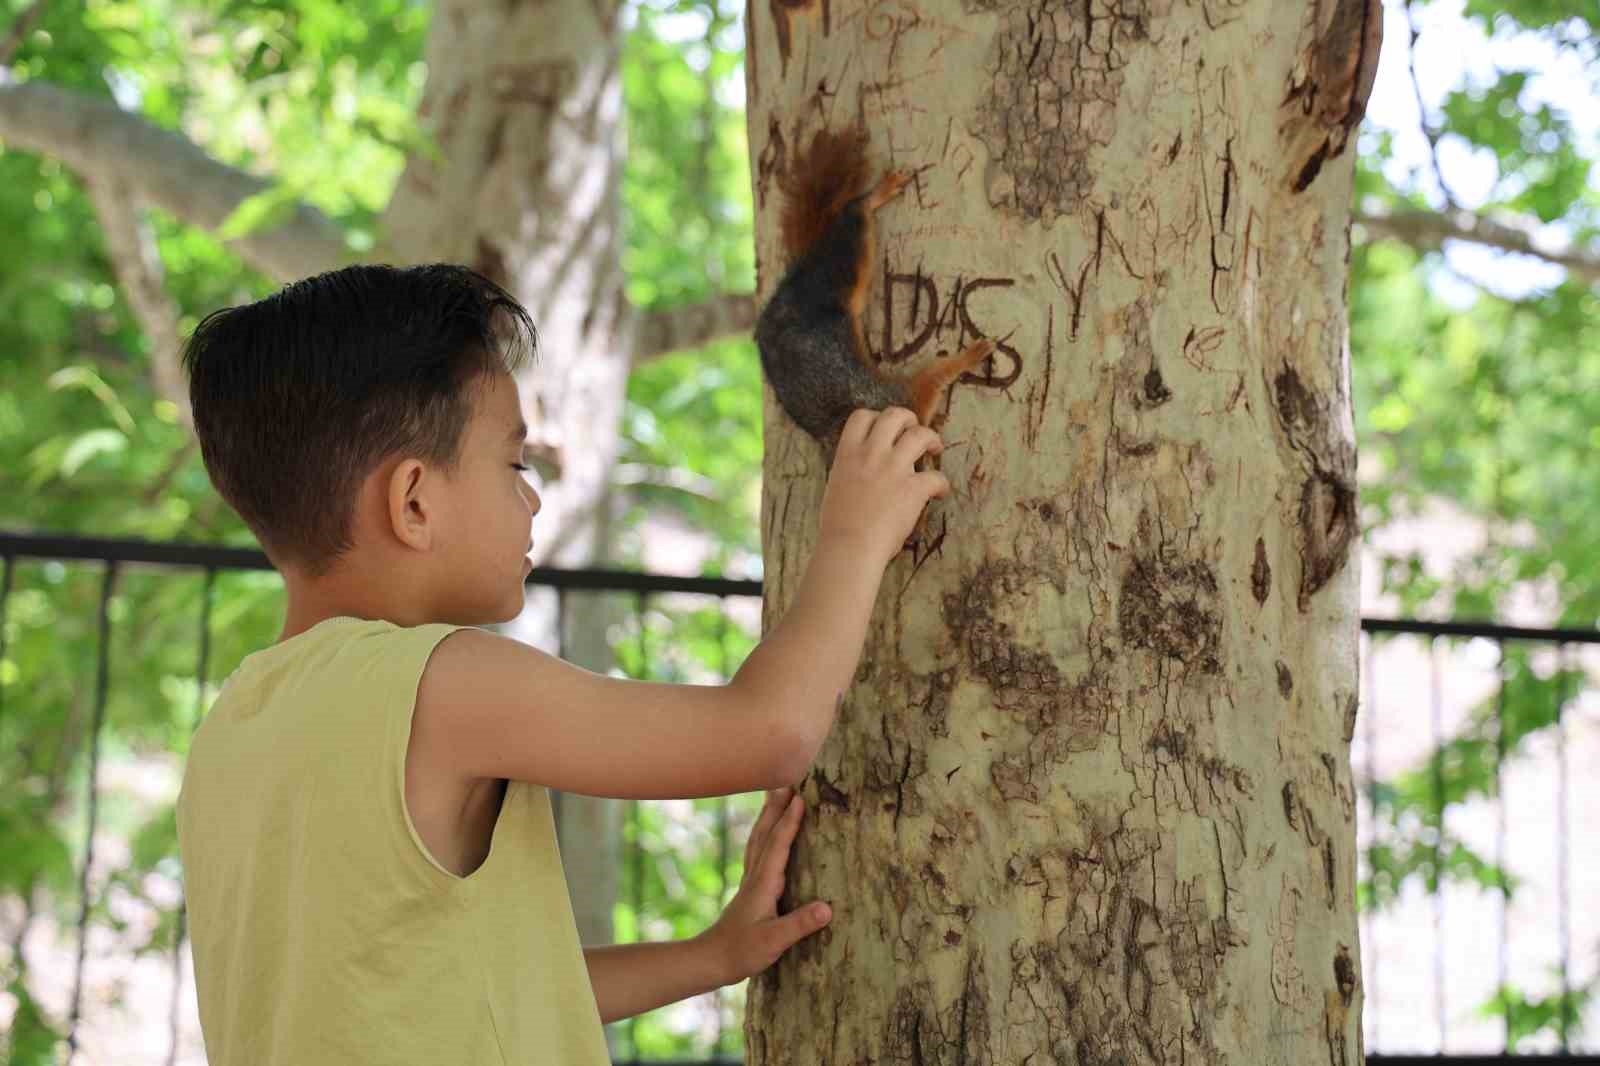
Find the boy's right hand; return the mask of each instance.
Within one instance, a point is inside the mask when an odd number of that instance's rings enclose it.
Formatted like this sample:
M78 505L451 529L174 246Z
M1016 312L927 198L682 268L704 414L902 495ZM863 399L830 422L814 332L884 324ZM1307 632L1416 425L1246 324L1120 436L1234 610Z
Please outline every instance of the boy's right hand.
M851 413L842 430L821 508L819 539L857 542L885 566L902 548L930 498L946 496L952 488L947 478L937 470L917 471L914 465L926 454L940 455L945 445L937 432L918 424L915 414L907 408L891 407L882 411L862 408Z

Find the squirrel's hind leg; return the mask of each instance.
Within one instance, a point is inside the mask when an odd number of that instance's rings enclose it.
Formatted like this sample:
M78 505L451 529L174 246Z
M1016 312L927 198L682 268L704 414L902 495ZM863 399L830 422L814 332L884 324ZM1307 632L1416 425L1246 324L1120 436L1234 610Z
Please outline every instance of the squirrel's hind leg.
M995 347L994 342L987 339L980 339L955 356L937 360L914 375L907 383L910 405L921 424L938 430L948 415L936 411L945 389L964 373L972 369L991 356Z

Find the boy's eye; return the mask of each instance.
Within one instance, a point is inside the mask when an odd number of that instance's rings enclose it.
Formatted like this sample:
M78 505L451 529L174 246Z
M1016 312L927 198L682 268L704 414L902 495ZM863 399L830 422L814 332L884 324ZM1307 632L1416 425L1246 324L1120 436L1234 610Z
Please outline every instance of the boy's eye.
M531 469L529 466L519 463L511 464L512 468L517 470L520 472L526 472Z

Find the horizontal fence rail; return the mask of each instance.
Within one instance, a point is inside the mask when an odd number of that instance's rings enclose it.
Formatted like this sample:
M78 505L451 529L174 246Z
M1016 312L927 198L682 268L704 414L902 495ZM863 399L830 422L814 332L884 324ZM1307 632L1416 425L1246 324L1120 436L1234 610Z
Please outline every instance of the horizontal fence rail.
M1576 899L1586 920L1600 903L1600 878L1586 865L1573 892L1571 802L1567 706L1586 690L1587 669L1572 652L1600 644L1600 630L1533 628L1482 623L1363 618L1362 723L1351 758L1361 780L1362 881L1376 894L1391 869L1379 869L1372 856L1392 857L1404 836L1410 861L1427 886L1432 925L1431 992L1391 988L1391 948L1378 925L1389 912L1377 904L1363 909L1362 951L1366 993L1365 1030L1370 1063L1387 1066L1600 1062L1574 1046L1579 1023L1572 926ZM1447 818L1446 736L1440 641L1486 641L1496 649L1497 709L1505 709L1508 669L1519 666L1523 648L1539 649L1564 684L1553 706L1554 765L1549 783L1555 813L1548 827L1557 867L1550 911L1558 934L1555 969L1559 982L1549 1054L1511 1054L1508 1040L1503 1054L1401 1054L1423 1025L1444 1049L1451 1043L1451 1023L1470 1003L1454 1002L1448 992L1461 975L1447 966L1446 898L1451 896L1447 839L1460 828ZM210 673L215 579L219 573L274 569L259 549L0 531L0 666L6 662L7 616L19 560L92 564L103 567L99 595L82 855L79 859L76 908L77 955L66 1017L68 1061L76 1051L83 1004L83 973L92 907L90 875L98 826L100 738L111 680L109 607L121 572L152 567L203 573L204 585L198 629L194 720L198 722ZM528 584L555 590L563 611L567 593L632 593L640 662L652 662L645 622L652 597L684 593L717 598L725 630L729 599L760 599L761 581L663 575L604 569L569 570L541 567L530 572ZM1425 800L1412 825L1383 823L1408 793L1387 783L1377 721L1393 701L1412 719L1426 716L1424 778L1408 777L1413 797L1420 779ZM1416 672L1429 677L1423 707L1401 695L1388 700L1373 665L1377 643L1415 642ZM1502 764L1512 753L1504 714L1495 718L1493 870L1504 870L1509 834L1502 794ZM633 840L622 865L636 928L647 911L640 806L630 803L627 828ZM172 962L169 1064L177 1058L184 925L180 905ZM630 1030L629 1057L618 1064L649 1063L653 1066L738 1066L741 1059L720 1054L695 1059L641 1058L637 1034ZM1494 953L1485 956L1505 987L1510 943L1506 902L1512 893L1502 884ZM726 802L717 814L716 843L725 899L730 849ZM0 685L0 724L4 724L6 690L24 679L13 676L10 685ZM1600 809L1592 785L1582 808L1589 815ZM714 1049L724 1047L722 1013L718 1009ZM725 642L717 670L729 677ZM1568 691L1567 677L1577 677L1577 691ZM1600 951L1600 937L1581 948ZM1408 949L1405 961L1415 964L1418 952ZM1401 1020L1388 1017L1391 1000ZM1395 907L1417 906L1396 898ZM1584 830L1600 829L1591 818Z

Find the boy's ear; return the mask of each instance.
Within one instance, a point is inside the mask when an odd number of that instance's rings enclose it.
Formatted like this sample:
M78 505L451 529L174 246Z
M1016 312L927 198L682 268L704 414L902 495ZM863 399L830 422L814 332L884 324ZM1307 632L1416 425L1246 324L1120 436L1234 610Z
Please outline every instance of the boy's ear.
M388 516L393 534L405 545L419 551L426 551L431 547L433 514L432 503L424 489L426 471L422 463L414 459L405 459L398 464L388 477L386 499Z

